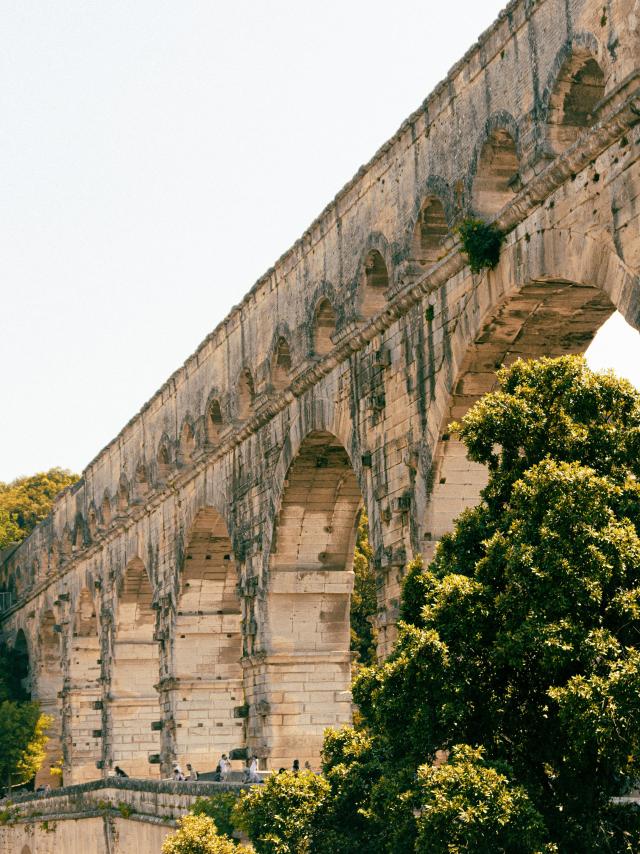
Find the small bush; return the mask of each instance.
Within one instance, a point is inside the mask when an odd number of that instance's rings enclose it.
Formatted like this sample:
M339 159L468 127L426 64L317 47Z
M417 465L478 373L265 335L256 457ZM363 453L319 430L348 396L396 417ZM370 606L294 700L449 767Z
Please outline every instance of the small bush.
M0 826L12 823L16 819L17 815L17 809L12 809L10 805L8 805L4 808L0 809Z
M486 223L481 219L468 218L459 225L457 231L460 237L464 251L468 257L470 269L474 273L480 272L484 269L492 269L496 267L499 261L500 251L505 235L495 225Z
M194 815L205 815L212 819L220 833L230 836L234 833L235 828L233 823L232 816L233 811L238 799L238 795L234 792L220 792L206 798L202 797L197 798L191 810Z
M205 815L199 815L187 814L178 821L178 828L176 832L167 836L162 846L162 854L250 854L246 846L240 846L226 836L219 834L213 820Z
M131 805L124 802L120 802L117 807L118 811L122 817L126 819L130 817L135 811Z
M314 849L314 840L323 834L319 821L330 787L326 780L308 771L297 773L285 771L270 776L263 785L253 787L241 796L234 812L236 825L247 833L258 854L307 854Z

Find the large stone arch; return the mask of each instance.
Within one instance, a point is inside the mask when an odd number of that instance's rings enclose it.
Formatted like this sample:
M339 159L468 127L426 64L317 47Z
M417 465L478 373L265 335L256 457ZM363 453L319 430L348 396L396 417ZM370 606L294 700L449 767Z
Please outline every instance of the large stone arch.
M49 739L47 743L45 760L36 776L36 786L45 785L56 787L60 785L60 776L52 773L52 769L61 767L62 757L62 705L63 673L61 665L62 656L61 627L52 606L42 612L38 628L36 664L34 674L34 689L32 693L33 698L38 700L42 712L52 720L46 731Z
M253 672L263 684L262 695L268 707L258 722L254 720L253 739L262 743L264 757L271 766L289 765L296 758L318 764L324 729L351 721L350 675L351 671L349 611L353 577L352 567L358 515L364 501L359 481L344 443L327 430L309 430L298 434L281 462L287 473L279 492L279 508L273 524L260 637L261 667Z
M109 757L112 766L119 765L131 776L158 777L160 746L161 715L157 687L160 676L159 646L155 636L156 614L152 584L141 558L135 557L129 561L118 586L111 670L109 713Z
M203 506L195 515L190 524L177 581L175 618L172 629L170 679L168 695L174 738L174 758L183 764L190 760L201 769L210 765L215 755L244 746L245 738L242 717L236 717L235 710L244 707L242 659L242 609L237 590L238 572L228 528L222 515L212 506Z
M457 353L452 385L445 391L448 397L429 470L424 472L427 493L422 550L426 558L430 559L441 536L452 528L455 519L463 509L477 504L488 474L482 465L468 461L463 444L447 430L451 421L460 419L477 400L495 386L495 371L501 364L510 364L518 358L534 358L583 352L604 321L617 309L632 327L640 330L640 281L614 251L593 238L575 231L553 229L538 231L523 243L514 240L505 248L498 269L484 276L478 288L486 292L476 297L486 310L479 314L475 326L468 329L466 340L459 340L452 350Z
M65 780L72 783L84 782L99 777L95 762L101 753L102 739L102 716L101 653L100 634L98 617L99 609L94 595L88 587L84 585L73 602L69 651L69 682L67 739L68 743Z
M27 634L23 628L19 628L13 641L12 648L12 653L15 663L15 674L19 683L19 689L24 699L31 699L32 693L33 669L33 659L30 651L29 640Z
M267 497L266 518L271 520L275 519L280 509L288 471L307 436L314 432L327 432L337 437L346 449L353 449L357 440L354 433L353 424L344 417L344 412L336 406L336 401L330 397L311 394L299 400L285 436L281 452L273 472ZM274 531L273 525L267 525L262 533L262 572L267 573ZM357 466L352 453L352 465Z

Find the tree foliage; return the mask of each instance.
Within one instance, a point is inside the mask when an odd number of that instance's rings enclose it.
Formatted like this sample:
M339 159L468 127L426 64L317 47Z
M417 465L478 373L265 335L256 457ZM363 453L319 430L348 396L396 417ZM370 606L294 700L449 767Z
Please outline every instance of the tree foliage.
M213 819L203 814L195 815L190 813L178 820L178 829L164 840L162 847L162 854L250 854L245 846L238 845L227 836L219 834Z
M48 739L45 733L51 722L51 717L41 714L39 704L34 702L19 702L5 700L0 703L0 779L8 786L27 783L32 779L40 768L45 758L45 749Z
M233 791L220 791L208 797L201 797L197 798L192 808L191 812L196 815L205 815L212 819L220 833L232 836L235 830L235 826L233 822L233 812L238 800L238 794Z
M13 543L20 542L28 536L36 525L49 514L55 498L60 491L78 480L78 476L60 468L53 468L46 472L16 479L8 484L0 482L0 550Z
M25 690L23 680L28 673L28 661L26 656L16 649L9 650L5 643L0 643L0 702L7 700L28 700L29 696Z
M351 651L356 654L357 664L372 664L376 658L376 650L377 632L373 624L373 619L377 612L377 603L375 573L373 567L373 554L369 541L368 517L363 510L359 519L353 565L354 573L354 587L351 598L350 622L351 630Z
M321 817L325 798L330 785L322 778L309 771L294 772L284 771L269 777L263 785L253 787L241 796L233 816L238 827L246 832L258 854L305 854L315 850L322 833Z
M514 785L510 779L512 773L510 768L502 763L486 762L482 748L473 748L468 745L458 745L453 748L448 762L438 767L423 765L418 771L419 806L417 820L418 831L415 850L425 854L455 854L472 851L476 854L495 854L502 851L511 854L532 854L536 852L557 850L546 843L544 822L522 786Z
M388 660L360 670L352 688L359 710L357 727L326 734L322 768L329 788L322 791L321 806L310 813L308 843L310 852L518 852L557 851L563 854L640 851L640 812L617 802L637 782L640 748L640 394L626 381L590 371L581 357L515 363L499 373L499 388L478 402L456 428L473 459L489 466L489 481L478 506L461 514L452 533L444 537L429 568L417 560L409 567L404 585L398 640ZM260 820L267 829L274 814L265 812ZM306 819L302 812L295 823L298 836Z

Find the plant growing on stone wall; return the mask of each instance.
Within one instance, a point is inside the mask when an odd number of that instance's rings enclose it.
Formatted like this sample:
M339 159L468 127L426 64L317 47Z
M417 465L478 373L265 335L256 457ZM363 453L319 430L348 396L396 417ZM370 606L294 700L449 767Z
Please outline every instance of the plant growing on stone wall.
M118 812L120 813L121 817L126 819L130 817L135 811L132 805L128 804L124 802L119 802L117 808Z
M0 811L0 826L11 824L16 820L18 816L18 812L17 808L13 807L9 801Z
M496 267L499 261L501 247L505 237L504 233L493 224L487 223L480 219L472 218L467 218L457 228L464 250L468 257L470 269L474 273L480 272L484 269L492 269Z

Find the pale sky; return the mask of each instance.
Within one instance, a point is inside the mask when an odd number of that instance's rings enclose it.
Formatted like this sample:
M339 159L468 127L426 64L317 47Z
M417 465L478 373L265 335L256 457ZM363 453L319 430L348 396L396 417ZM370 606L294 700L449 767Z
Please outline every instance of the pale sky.
M324 0L323 4L286 0L219 2L200 0L0 0L0 281L2 285L0 348L4 390L0 419L0 481L58 465L81 471L303 231L338 191L419 104L497 15L503 3L496 0L394 0ZM593 345L595 366L613 366L640 385L640 334L627 335L614 318Z

